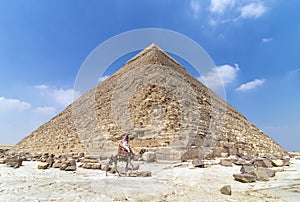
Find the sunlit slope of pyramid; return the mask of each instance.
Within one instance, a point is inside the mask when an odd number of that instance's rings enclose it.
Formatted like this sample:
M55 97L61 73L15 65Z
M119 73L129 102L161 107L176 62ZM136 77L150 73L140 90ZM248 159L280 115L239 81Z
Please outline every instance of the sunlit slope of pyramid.
M238 155L280 157L287 154L284 149L251 123L235 109L189 74L181 65L158 47L152 44L129 61L117 72L82 96L58 115L26 137L13 148L16 151L63 153L77 152L81 151L106 156L113 154L125 133L130 135L131 145L136 152L143 147L157 152L158 158L167 159L174 159L201 158L231 155Z

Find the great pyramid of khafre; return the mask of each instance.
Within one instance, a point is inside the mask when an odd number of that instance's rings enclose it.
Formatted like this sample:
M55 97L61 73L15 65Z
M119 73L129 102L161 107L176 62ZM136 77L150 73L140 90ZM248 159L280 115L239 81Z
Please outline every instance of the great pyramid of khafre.
M103 82L97 85L70 105L62 112L34 131L15 146L11 151L40 153L47 152L56 154L84 152L94 155L108 156L114 153L124 134L129 134L131 146L136 153L142 148L157 152L157 158L168 159L187 159L239 155L277 157L281 157L287 154L284 149L251 123L234 108L188 73L180 64L154 44L152 44L126 63L122 68Z

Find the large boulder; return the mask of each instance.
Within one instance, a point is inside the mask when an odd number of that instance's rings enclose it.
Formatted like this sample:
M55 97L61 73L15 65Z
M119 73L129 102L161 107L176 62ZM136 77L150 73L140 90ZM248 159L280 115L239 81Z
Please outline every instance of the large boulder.
M274 172L276 171L271 169L265 168L260 168L262 167L258 168L257 167L257 171L262 171L266 173L268 173L266 174L270 177L274 177L276 172Z
M226 185L224 186L220 189L220 190L222 194L227 195L231 195L232 194L231 191L231 185Z
M142 154L142 159L146 162L154 162L156 159L156 153L154 152L146 152Z
M22 159L21 159L17 157L13 157L6 160L6 165L10 167L17 168L19 168L22 164Z
M253 160L252 163L253 166L258 167L271 168L272 166L273 168L272 163L269 159L265 158L257 158Z
M255 175L257 180L260 181L268 181L269 179L269 177L266 171L262 170L256 170L254 171L254 175Z
M255 170L255 168L253 166L243 165L240 170L242 174L253 174Z
M256 180L257 180L255 175L247 174L234 174L233 176L235 180L240 182L247 183L256 182Z

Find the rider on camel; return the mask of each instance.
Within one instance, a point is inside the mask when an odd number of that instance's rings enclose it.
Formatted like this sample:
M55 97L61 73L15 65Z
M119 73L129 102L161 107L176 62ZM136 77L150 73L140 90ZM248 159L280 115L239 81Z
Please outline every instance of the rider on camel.
M131 153L130 147L128 143L129 141L129 137L127 134L122 140L122 144L125 149L127 150L128 154Z

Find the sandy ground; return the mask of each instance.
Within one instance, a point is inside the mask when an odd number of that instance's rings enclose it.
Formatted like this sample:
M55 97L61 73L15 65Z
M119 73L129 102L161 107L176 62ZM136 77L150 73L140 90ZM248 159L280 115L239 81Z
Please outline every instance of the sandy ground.
M300 198L300 160L292 160L291 167L285 167L285 172L277 172L275 177L267 182L259 182L248 184L241 183L233 180L232 174L239 173L240 166L224 167L218 165L207 168L194 168L190 165L182 165L174 168L174 165L157 163L153 164L141 164L139 170L148 171L152 171L152 177L120 177L110 174L107 178L104 171L96 170L88 170L80 168L74 172L67 172L52 168L45 170L37 170L38 162L23 162L23 166L18 169L14 169L2 164L0 166L0 201L298 201ZM227 196L220 193L220 188L228 184L232 186L232 196Z

